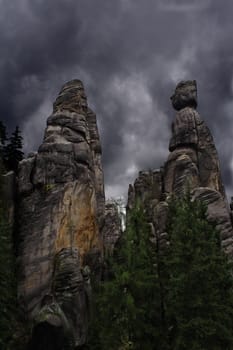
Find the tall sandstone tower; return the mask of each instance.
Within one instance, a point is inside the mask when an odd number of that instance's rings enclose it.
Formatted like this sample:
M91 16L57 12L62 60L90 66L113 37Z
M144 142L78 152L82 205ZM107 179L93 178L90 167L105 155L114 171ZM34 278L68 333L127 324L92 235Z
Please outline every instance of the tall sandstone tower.
M103 257L103 242L101 232L104 220L105 200L104 193L103 174L101 162L101 149L95 114L88 108L87 101L82 82L74 79L63 86L54 104L52 114L48 119L43 142L39 148L38 153L34 153L20 163L18 181L18 255L19 277L18 294L20 303L28 316L36 321L31 348L36 349L43 349L43 339L51 339L51 344L55 341L62 342L68 335L75 346L82 345L86 341L90 297L89 272L98 273Z
M11 218L15 214L16 219L18 268L18 295L21 308L33 323L33 329L29 349L38 350L46 349L79 348L86 344L91 302L90 272L96 276L100 275L103 264L104 253L112 254L116 243L121 235L120 221L115 203L105 203L103 173L101 161L101 148L95 114L89 109L83 85L80 80L72 80L63 86L54 104L52 115L48 119L43 141L37 153L31 154L19 164L19 171L17 181L17 202L13 205L13 173L6 175L6 191L12 206ZM233 258L233 230L220 172L217 152L210 131L196 110L197 104L197 89L195 80L178 83L171 100L176 113L172 126L172 134L169 146L170 155L162 168L152 171L141 171L134 184L129 186L128 209L132 208L136 199L140 198L146 209L152 234L159 250L167 243L166 224L169 198L173 195L182 196L188 188L192 196L207 203L209 219L216 221L219 229L223 248L229 256Z
M185 81L178 84L173 95L171 97L172 104L176 112L175 118L172 124L172 135L170 140L169 149L170 153L167 160L161 169L152 171L141 171L133 186L129 186L128 206L129 210L133 205L136 198L140 198L146 207L153 235L159 247L166 243L167 236L166 231L166 221L168 205L167 201L171 195L182 196L188 188L191 192L193 198L199 199L207 204L208 208L208 216L210 220L216 221L221 235L222 246L229 256L233 257L233 233L229 210L225 195L224 187L222 183L217 152L210 131L196 110L197 104L197 90L196 81Z

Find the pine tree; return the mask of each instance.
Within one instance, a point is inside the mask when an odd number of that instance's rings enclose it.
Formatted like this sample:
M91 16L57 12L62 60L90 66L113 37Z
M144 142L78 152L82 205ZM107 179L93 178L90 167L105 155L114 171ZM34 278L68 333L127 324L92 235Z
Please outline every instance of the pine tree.
M92 343L91 349L99 349L103 350L112 349L143 349L147 350L160 349L157 344L160 337L160 298L155 247L150 240L150 231L145 219L144 213L140 205L136 205L129 215L126 230L124 233L117 256L112 264L112 279L102 284L99 288L95 326L98 330L95 334L95 345Z
M165 274L168 278L166 282L166 313L167 325L170 336L170 347L174 350L194 350L202 349L221 350L233 349L233 290L232 265L228 260L221 248L219 233L213 223L209 223L207 219L206 209L202 202L191 201L188 195L186 199L174 199L170 206L170 212L168 228L170 243L168 250L163 259Z
M7 140L6 128L4 124L0 121L0 163L1 173L3 170L3 165L5 161L5 144Z
M7 136L6 127L3 123L4 122L0 121L0 144L5 145L5 144L7 140Z
M22 149L23 145L23 139L21 135L21 132L18 126L16 126L15 130L12 134L9 140L9 142L5 148L5 161L6 167L8 171L11 170L15 171L17 173L18 168L18 164L23 158L24 153L23 153Z

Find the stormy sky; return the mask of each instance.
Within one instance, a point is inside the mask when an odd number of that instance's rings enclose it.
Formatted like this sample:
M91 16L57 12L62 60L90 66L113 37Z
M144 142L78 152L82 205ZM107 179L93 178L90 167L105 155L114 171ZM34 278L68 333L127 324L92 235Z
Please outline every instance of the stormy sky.
M62 86L66 81L76 78L81 79L85 86L89 105L97 114L103 149L103 160L107 197L125 195L129 183L133 181L139 169L159 168L168 156L168 145L170 134L170 125L175 113L170 104L169 98L173 91L177 82L187 79L196 79L198 86L199 112L212 131L220 158L223 179L229 196L233 193L233 144L233 0L48 0L22 0L18 1L0 0L0 118L11 131L18 124L23 132L25 152L36 150L42 139L46 121L52 110L52 104Z

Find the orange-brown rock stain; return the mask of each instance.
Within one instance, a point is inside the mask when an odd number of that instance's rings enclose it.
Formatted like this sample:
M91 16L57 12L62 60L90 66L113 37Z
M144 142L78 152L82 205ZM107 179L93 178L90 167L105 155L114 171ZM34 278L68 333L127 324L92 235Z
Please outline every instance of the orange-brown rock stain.
M97 218L94 187L78 184L73 185L65 191L62 203L61 212L61 217L58 226L57 236L55 242L55 251L57 254L61 249L71 247L79 249L80 261L82 264L83 257L93 249L98 250L102 253L102 242L100 238L97 222Z

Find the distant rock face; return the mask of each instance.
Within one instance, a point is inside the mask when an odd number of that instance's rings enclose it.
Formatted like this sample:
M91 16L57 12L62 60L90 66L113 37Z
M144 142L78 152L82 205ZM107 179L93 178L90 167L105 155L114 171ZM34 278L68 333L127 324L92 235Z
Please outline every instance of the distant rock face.
M152 234L159 246L166 244L166 218L168 206L167 201L171 194L178 196L182 196L188 188L193 194L193 198L198 198L205 202L208 206L208 213L209 219L217 221L217 225L221 233L222 246L229 255L233 257L233 231L228 206L226 201L224 187L222 183L220 172L218 156L211 133L203 120L195 109L197 105L197 92L196 81L186 81L178 84L171 98L173 106L177 111L175 118L172 124L172 134L169 146L170 153L163 167L159 170L148 172L140 172L138 177L135 181L134 186L130 185L128 199L128 208L132 207L136 197L141 199L145 206L152 230Z
M117 204L113 202L107 202L105 208L105 224L102 231L103 235L104 242L105 254L107 256L113 254L113 251L117 242L121 236L122 232L121 223L121 219L118 210Z
M48 119L43 142L39 148L38 153L34 153L20 163L18 181L18 191L19 245L18 249L19 281L18 293L20 302L30 317L35 318L40 313L44 296L52 295L52 301L61 311L63 320L59 324L66 318L75 343L79 345L85 343L87 324L88 299L85 287L85 277L82 270L87 264L94 274L100 267L103 255L103 240L100 232L103 226L105 211L105 204L103 174L101 162L101 149L95 114L88 108L87 101L82 82L78 80L74 80L64 85L55 102L52 115Z

